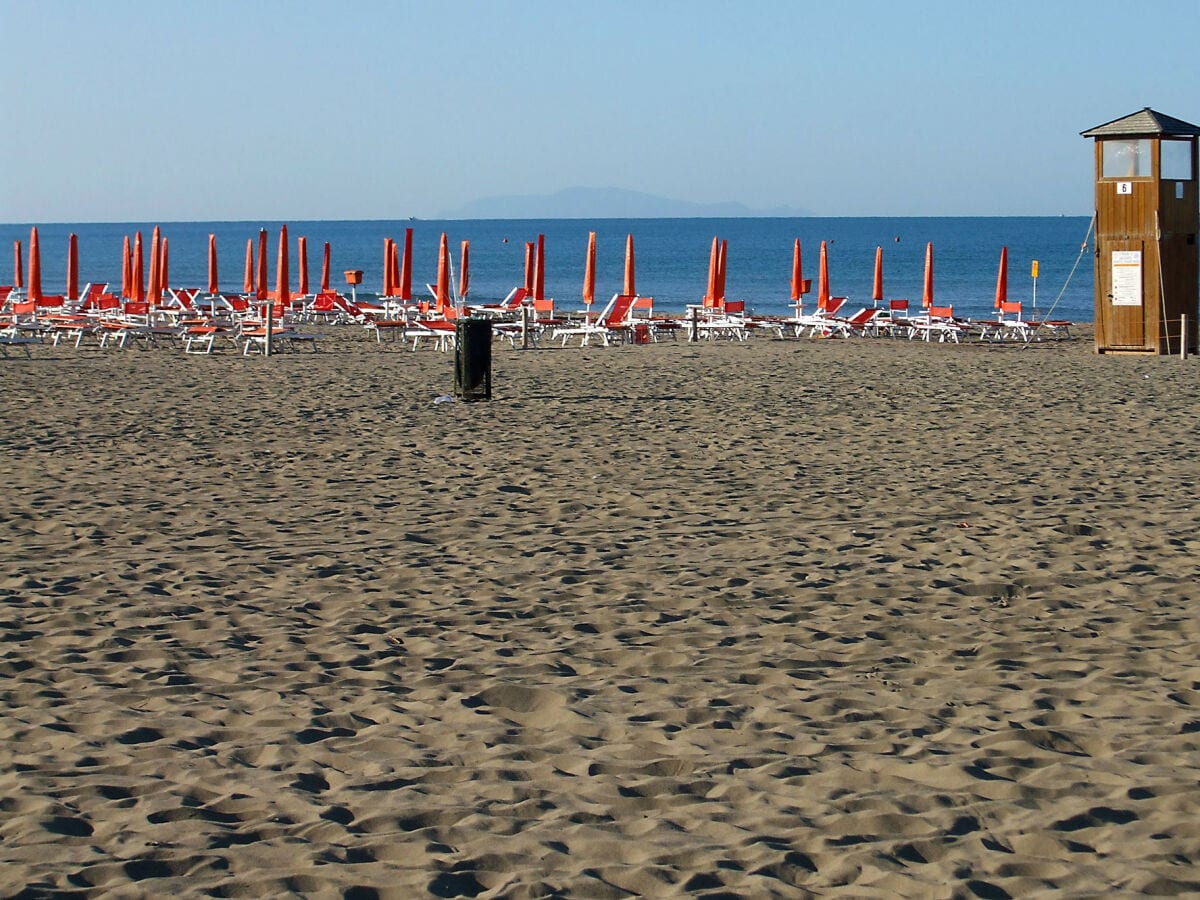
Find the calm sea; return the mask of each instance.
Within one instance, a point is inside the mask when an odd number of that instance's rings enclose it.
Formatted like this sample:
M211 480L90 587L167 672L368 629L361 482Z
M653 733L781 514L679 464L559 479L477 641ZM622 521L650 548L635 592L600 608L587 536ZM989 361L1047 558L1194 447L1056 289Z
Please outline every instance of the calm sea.
M654 297L656 310L681 312L704 294L712 237L727 241L727 298L746 300L748 309L760 314L788 314L793 240L801 240L805 277L816 283L820 242L828 242L831 293L849 297L849 305L870 305L876 246L883 247L885 297L919 301L922 291L926 242L934 244L935 302L954 305L956 315L985 319L991 313L1001 246L1009 249L1009 297L1057 318L1091 322L1094 315L1092 244L1081 256L1081 244L1090 237L1087 217L973 217L965 218L767 218L540 220L295 221L288 224L293 290L296 284L296 237L306 236L311 286L319 281L323 243L330 242L334 287L348 292L341 273L347 269L363 269L362 296L382 288L384 238L402 241L406 227L414 228L413 293L435 280L440 235L446 231L457 267L461 241L470 241L470 301L494 303L523 281L525 243L545 234L547 295L554 297L560 309L579 309L588 232L597 232L597 300L601 302L622 287L626 235L634 235L637 292ZM169 273L172 287L201 287L206 284L208 234L216 234L221 289L232 293L242 288L247 240L267 228L270 279L273 287L279 222L171 222L38 225L44 292L64 291L68 234L77 233L80 247L80 283L103 281L119 285L123 238L141 230L146 249L155 223L169 239ZM0 225L9 248L18 239L27 258L29 225ZM0 282L8 282L11 262L0 269ZM1033 260L1039 262L1037 282L1031 277Z

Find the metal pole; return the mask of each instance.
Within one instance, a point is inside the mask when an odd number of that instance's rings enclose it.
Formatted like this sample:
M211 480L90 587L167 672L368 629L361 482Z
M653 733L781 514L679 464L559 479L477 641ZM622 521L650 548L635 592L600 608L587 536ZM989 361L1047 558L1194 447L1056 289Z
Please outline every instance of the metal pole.
M1189 347L1188 320L1186 314L1181 315L1181 359L1184 360L1188 359Z
M272 342L273 320L273 302L268 298L266 306L265 322L266 322L264 345L264 356L271 356Z

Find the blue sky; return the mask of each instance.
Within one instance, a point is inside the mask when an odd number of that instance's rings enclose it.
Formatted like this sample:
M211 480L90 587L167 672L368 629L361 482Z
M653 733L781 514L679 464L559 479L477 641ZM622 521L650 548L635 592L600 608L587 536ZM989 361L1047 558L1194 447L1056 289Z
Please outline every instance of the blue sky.
M0 0L0 33L5 35L5 72L0 93L8 133L0 143L0 222L229 220L435 217L480 197L548 193L574 186L620 187L695 202L739 201L755 208L795 206L823 215L1046 215L1091 213L1092 146L1078 132L1145 107L1200 123L1200 6L1195 0L990 2L730 2L726 0L526 0L522 2L237 0Z

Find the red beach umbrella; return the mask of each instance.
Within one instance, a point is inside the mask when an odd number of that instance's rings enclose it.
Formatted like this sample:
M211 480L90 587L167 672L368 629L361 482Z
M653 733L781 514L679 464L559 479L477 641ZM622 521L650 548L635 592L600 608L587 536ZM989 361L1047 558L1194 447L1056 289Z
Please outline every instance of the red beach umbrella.
M298 278L298 294L301 296L307 296L309 292L308 261L307 256L307 240L305 236L298 237L298 254L297 258Z
M281 225L277 258L275 303L283 306L285 310L290 305L288 241L286 224Z
M460 274L459 295L464 301L468 295L469 285L469 240L463 240L461 246L461 263Z
M161 261L160 250L161 237L160 228L156 225L153 230L151 241L147 295L147 300L152 307L161 304L162 296L161 270L160 265Z
M533 242L525 242L524 283L524 288L526 295L532 297L534 290L534 250L535 246Z
M800 239L796 238L794 242L791 283L791 300L796 303L800 302L805 292L803 283L802 260L801 244Z
M821 310L825 310L829 307L830 295L827 250L827 242L822 240L820 249L819 266L817 307Z
M400 299L404 302L412 301L412 254L413 228L407 228L405 234L405 240L400 270Z
M436 306L437 312L445 315L451 307L450 298L450 285L448 239L444 231L440 240L437 279L435 290Z
M14 287L19 289L24 286L23 270L22 249L21 242L17 239L14 243Z
M998 275L996 285L994 305L996 309L1000 308L1002 303L1007 302L1007 284L1008 256L1007 247L1003 246L1001 251Z
M922 299L922 306L927 309L933 305L933 253L932 242L928 242L926 250L924 272L924 281Z
M544 234L538 234L534 269L533 296L535 301L544 301L545 286L545 243Z
M123 251L122 274L121 297L125 299L132 299L133 268L132 263L132 251L129 236L124 236Z
M400 293L400 246L396 245L396 241L391 241L391 258L387 261L391 268L391 290L392 294L396 294Z
M706 290L703 300L703 306L707 308L715 306L716 302L718 275L719 277L719 238L714 235L710 251L710 258Z
M875 305L883 301L884 297L883 292L883 267L882 250L881 246L877 246L875 257L875 263L872 298Z
M330 242L324 242L323 257L321 279L321 292L326 293L330 291Z
M266 256L267 248L267 232L265 228L260 230L258 249L257 272L257 283L256 300L266 300L268 296L267 280L268 276Z
M384 238L384 253L383 274L382 297L390 297L394 295L396 286L392 283L392 258L394 243L391 238Z
M247 241L243 289L244 293L248 296L256 294L254 254L254 243L252 238L248 238Z
M207 290L209 294L217 294L219 289L218 263L215 234L210 233L208 244L208 279Z
M169 289L169 252L168 248L169 242L167 236L162 237L160 248L160 257L159 276L161 289L165 291Z
M635 263L634 244L632 235L630 232L627 236L623 285L623 294L626 296L636 296L635 275Z
M596 232L589 232L585 261L585 268L582 295L584 305L590 308L595 299L595 274L596 252Z
M722 240L718 256L717 296L714 299L714 306L720 307L724 307L726 289L727 240Z
M146 297L144 273L142 237L140 231L135 233L133 253L133 265L131 289L131 300L140 303L145 301Z
M66 283L66 298L72 301L79 300L78 275L78 241L76 233L70 233L68 241L68 249Z
M27 299L35 301L42 299L40 251L37 226L31 228L29 247L28 278L28 288Z

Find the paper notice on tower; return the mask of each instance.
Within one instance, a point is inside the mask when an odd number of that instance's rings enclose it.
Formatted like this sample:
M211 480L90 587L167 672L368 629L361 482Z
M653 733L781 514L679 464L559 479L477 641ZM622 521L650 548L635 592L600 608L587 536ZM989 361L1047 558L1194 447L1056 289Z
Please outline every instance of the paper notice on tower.
M1115 306L1141 306L1143 301L1142 282L1142 251L1112 251L1111 303Z

